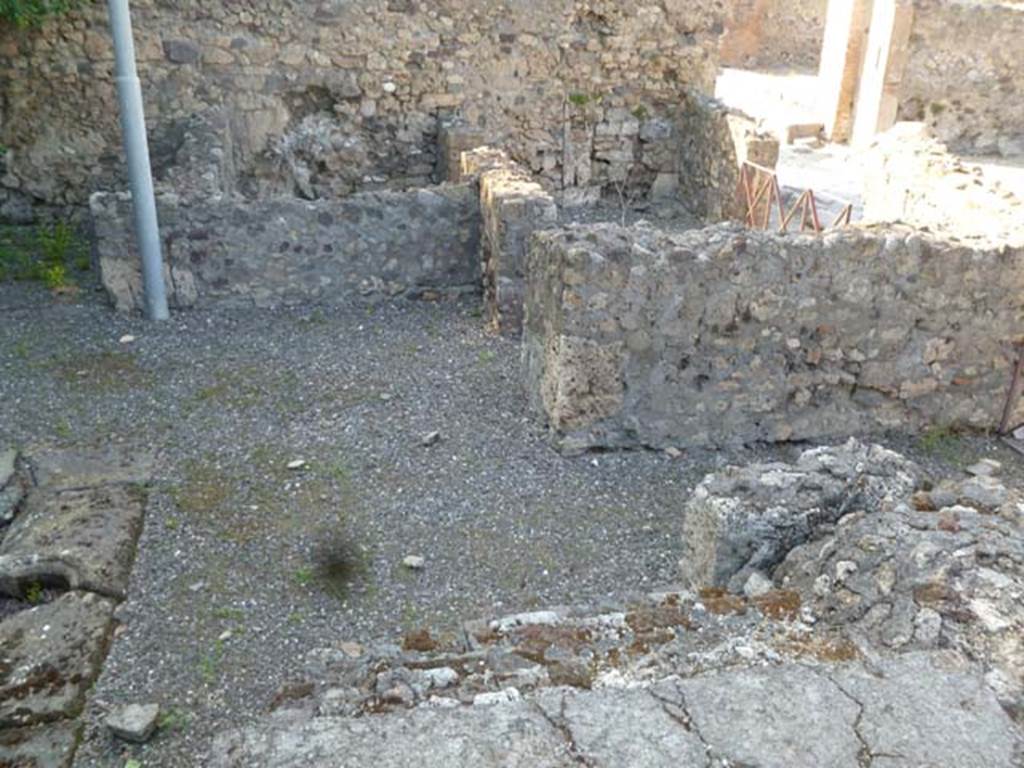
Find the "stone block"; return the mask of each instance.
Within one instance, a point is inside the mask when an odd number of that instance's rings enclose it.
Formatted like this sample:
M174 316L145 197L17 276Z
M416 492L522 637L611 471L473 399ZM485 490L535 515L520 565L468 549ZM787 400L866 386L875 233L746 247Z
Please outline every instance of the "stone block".
M0 728L21 727L77 716L82 709L86 693L98 675L109 643L114 604L111 600L87 593L70 592L51 603L18 613L0 623L0 650L3 660L0 670Z
M801 455L796 464L759 464L727 469L704 478L685 506L683 530L683 556L679 564L683 581L692 588L723 587L739 594L754 573L770 573L793 549L852 512L871 514L909 498L920 482L921 471L906 459L877 445L867 446L852 440L843 446L810 450Z
M19 597L28 583L62 584L72 589L84 589L120 599L126 594L138 538L141 533L144 510L144 492L136 486L114 485L104 487L57 491L39 489L30 494L24 509L8 531L0 548L0 592Z
M438 140L439 144L438 165L436 176L436 181L443 182L458 183L463 181L462 156L464 152L470 152L487 144L487 134L482 130L470 126L462 122L445 122L440 125Z

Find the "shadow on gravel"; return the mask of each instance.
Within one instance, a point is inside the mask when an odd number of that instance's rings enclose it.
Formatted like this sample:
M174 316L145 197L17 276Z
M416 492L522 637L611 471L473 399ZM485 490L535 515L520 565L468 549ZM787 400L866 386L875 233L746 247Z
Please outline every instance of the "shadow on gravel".
M365 553L357 546L351 543L344 534L336 532L325 533L313 549L314 582L323 592L339 599L345 599L353 586L364 582L369 574Z

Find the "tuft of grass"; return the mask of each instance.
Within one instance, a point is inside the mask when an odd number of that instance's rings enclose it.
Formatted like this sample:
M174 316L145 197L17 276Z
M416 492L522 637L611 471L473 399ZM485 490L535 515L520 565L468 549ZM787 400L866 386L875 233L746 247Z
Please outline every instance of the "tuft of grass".
M40 282L52 291L66 292L77 287L77 274L87 272L91 265L88 245L70 222L59 220L35 228L21 227L0 227L0 281L10 280Z
M937 425L928 428L918 439L918 447L925 454L955 466L963 466L970 462L965 452L965 448L961 437L955 429L947 425Z
M314 572L317 584L322 591L338 599L346 599L354 583L364 581L369 571L365 552L340 534L332 533L323 538L315 547L313 554Z
M309 567L302 567L295 570L293 577L297 584L304 587L309 586L313 581L315 573L313 569Z
M191 720L191 715L184 710L177 707L172 707L165 712L160 718L158 722L158 729L165 731L183 731L189 724Z
M38 605L42 602L44 593L43 587L41 583L37 581L29 584L25 590L25 600L31 605Z
M217 640L210 651L202 656L199 662L199 669L200 675L204 683L210 685L214 684L219 676L220 663L223 656L223 641Z

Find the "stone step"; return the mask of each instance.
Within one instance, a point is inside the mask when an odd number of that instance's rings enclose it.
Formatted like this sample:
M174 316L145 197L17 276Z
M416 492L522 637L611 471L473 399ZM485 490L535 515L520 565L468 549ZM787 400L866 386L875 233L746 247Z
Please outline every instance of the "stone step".
M213 768L293 768L312 765L328 768L442 766L446 768L518 766L540 768L567 766L669 768L751 765L773 768L860 768L865 765L906 766L956 766L960 768L1015 768L1024 752L1022 737L975 669L954 653L913 653L875 663L860 661L838 664L787 663L720 669L690 677L672 676L648 683L584 690L562 686L542 689L524 696L511 688L504 696L468 704L430 702L412 709L352 717L324 716L284 709L251 727L226 733L215 740L209 765Z

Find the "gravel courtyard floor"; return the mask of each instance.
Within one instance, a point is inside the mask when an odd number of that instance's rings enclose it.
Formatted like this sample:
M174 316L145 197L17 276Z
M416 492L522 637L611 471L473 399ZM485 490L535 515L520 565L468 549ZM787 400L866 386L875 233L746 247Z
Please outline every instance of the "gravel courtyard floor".
M793 456L800 446L685 454L679 460L650 451L563 458L551 450L527 412L518 377L518 343L486 334L477 300L181 313L162 326L114 314L94 292L62 302L33 287L0 284L0 442L30 453L41 446L122 444L156 452L157 469L129 598L117 611L121 625L88 709L89 726L76 766L123 766L125 757L99 724L107 707L128 702L160 702L166 714L160 734L138 754L143 767L201 765L211 734L267 711L277 689L300 672L307 651L348 641L395 638L424 625L452 629L463 619L641 591L674 581L682 510L687 494L705 473L725 464ZM1017 456L985 436L959 437L940 433L913 440L890 437L883 442L943 472L990 454L1004 462L1007 484L1022 482ZM410 554L425 558L422 571L402 565Z

